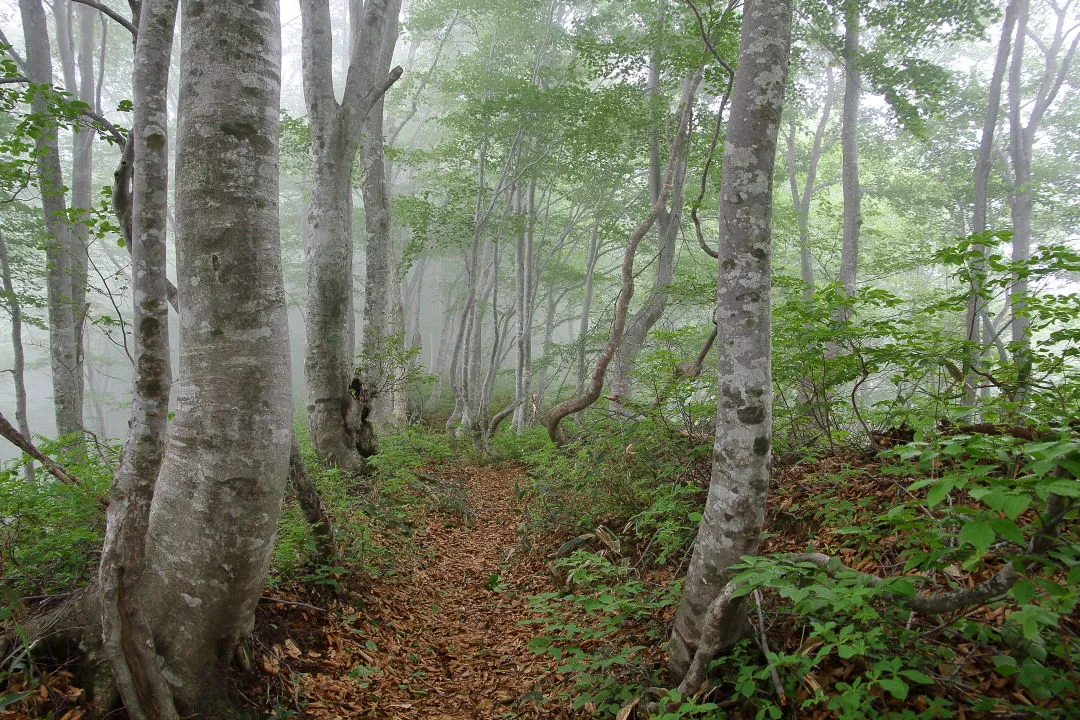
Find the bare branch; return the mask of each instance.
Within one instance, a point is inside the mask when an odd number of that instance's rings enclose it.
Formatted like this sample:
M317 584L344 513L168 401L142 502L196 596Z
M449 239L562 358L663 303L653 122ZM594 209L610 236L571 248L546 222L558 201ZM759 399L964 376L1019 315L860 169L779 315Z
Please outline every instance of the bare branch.
M95 9L114 20L128 30L133 36L137 35L137 28L131 21L125 18L114 10L103 4L94 0L71 0L74 2L86 5Z

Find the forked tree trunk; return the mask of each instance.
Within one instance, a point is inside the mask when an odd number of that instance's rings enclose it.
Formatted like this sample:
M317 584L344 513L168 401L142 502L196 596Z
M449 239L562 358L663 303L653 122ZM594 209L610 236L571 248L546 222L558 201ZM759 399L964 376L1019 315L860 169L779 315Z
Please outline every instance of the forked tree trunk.
M1053 35L1048 42L1035 42L1043 57L1044 66L1032 102L1025 102L1023 96L1023 69L1026 40L1028 36L1029 0L1016 0L1016 28L1012 62L1009 70L1008 87L1010 138L1010 158L1012 162L1014 187L1011 210L1013 226L1012 261L1024 262L1030 259L1034 200L1032 161L1035 135L1046 113L1055 100L1065 78L1069 75L1071 64L1080 41L1080 28L1071 22L1068 6L1051 6L1056 17L1053 23ZM1011 300L1013 361L1017 369L1018 394L1023 394L1030 379L1031 354L1030 319L1027 315L1029 284L1025 276L1015 278L1011 288ZM1031 107L1025 125L1021 113L1023 107Z
M278 158L280 43L278 4L274 1L218 0L214 3L184 2L176 171L177 271L181 313L179 366L175 413L151 509L144 558L153 571L145 575L143 597L179 712L205 714L225 700L224 678L239 642L250 633L269 564L287 478L292 429L287 317L282 272L278 209ZM242 83L244 102L237 102L237 82Z
M305 370L307 406L313 445L328 461L348 470L362 470L364 454L374 450L364 446L366 434L348 424L356 402L349 390L354 370L355 335L353 309L352 261L352 170L363 126L372 107L402 72L397 68L383 79L376 71L375 62L388 22L395 27L401 0L350 0L350 50L347 76L341 103L336 100L333 81L331 16L328 0L301 0L304 86L312 137L313 184L307 220L309 229L306 251L308 270Z
M789 0L748 0L743 14L738 67L725 145L721 191L717 327L718 407L711 481L689 568L683 598L676 617L669 646L671 668L675 677L683 677L702 635L706 612L725 583L729 568L745 555L755 555L760 540L771 461L772 402L770 289L771 257L772 176L788 66L792 9ZM718 624L727 646L739 637L746 619L740 616L742 603L732 603Z
M816 127L807 165L805 181L800 190L797 174L796 135L796 126L793 119L787 138L787 167L789 187L793 204L795 208L799 230L800 275L804 288L804 297L808 298L814 291L815 281L810 244L810 214L813 197L816 190L817 173L820 161L826 150L825 135L830 118L835 92L834 87L833 70L830 65L826 70L826 92L821 115Z
M972 220L972 234L980 235L988 230L988 187L991 170L994 139L1000 107L1003 82L1011 50L1012 34L1016 21L1016 0L1010 0L1007 5L989 88L987 106L974 173L975 193ZM973 248L977 256L971 269L970 294L965 321L967 340L969 344L965 359L965 380L962 403L967 406L974 405L978 379L973 370L981 357L984 338L989 337L989 329L982 328L982 316L987 303L983 296L986 274L985 247L981 242Z

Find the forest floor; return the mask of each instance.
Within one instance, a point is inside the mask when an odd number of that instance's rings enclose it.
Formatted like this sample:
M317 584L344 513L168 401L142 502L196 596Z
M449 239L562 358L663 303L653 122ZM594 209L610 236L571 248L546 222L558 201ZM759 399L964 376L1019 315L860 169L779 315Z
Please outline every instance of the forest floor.
M306 718L384 718L428 720L563 717L558 711L539 705L559 683L553 658L534 655L527 647L535 629L520 622L530 617L528 596L551 589L552 577L542 562L519 551L520 502L514 489L521 469L504 466L465 466L453 471L440 471L441 480L460 483L464 493L453 511L427 512L416 519L410 542L395 555L395 573L353 586L327 609L269 602L262 604L257 629L256 662L268 677L260 692L279 696L279 716L287 715L290 708ZM257 706L262 698L249 698Z
M558 673L559 660L530 651L530 641L542 632L539 625L522 623L540 616L530 608L530 597L559 589L546 560L565 537L546 537L533 549L522 546L524 472L519 466L455 464L417 473L432 491L391 522L378 523L368 547L381 549L381 560L357 556L357 547L342 550L344 564L355 570L335 569L340 586L335 595L322 575L299 578L270 588L258 609L252 648L252 670L233 679L237 699L254 717L363 718L414 720L567 719L592 716L588 706L572 711L574 675ZM772 483L763 553L801 552L810 545L838 555L848 565L883 577L903 572L897 532L851 548L851 528L865 526L905 496L906 481L883 471L873 454L856 453L778 467ZM898 713L908 709L930 713L933 697L957 708L970 707L982 697L996 700L988 712L958 712L956 718L1012 717L1017 709L1040 707L1052 716L1069 716L1078 701L1065 695L1040 701L994 668L998 649L948 634L948 625L920 618L913 629L941 660L920 666L936 682L904 701L878 693L877 703ZM5 708L0 687L0 720L22 720L49 715L60 720L81 720L89 709L73 675L61 669L29 682L7 684L17 702ZM867 671L864 663L830 654L801 676L790 700L799 705L820 692L825 699L841 695ZM765 633L774 650L795 658L811 651L803 626L770 595L763 602ZM662 649L633 623L623 623L611 642L644 648L623 671L660 670L665 660ZM643 580L656 587L669 586L685 569L681 560L656 568L635 561ZM965 621L999 628L1006 620L1005 606L976 607L964 613ZM822 700L799 714L807 720L836 717ZM730 717L754 717L754 698L746 698L739 706L725 707ZM1063 617L1061 632L1080 634L1080 614ZM674 608L660 609L650 623L662 633ZM621 552L640 561L643 550L624 537ZM731 695L731 684L720 682L707 697ZM959 578L969 586L981 578L966 573ZM701 467L686 472L706 478Z

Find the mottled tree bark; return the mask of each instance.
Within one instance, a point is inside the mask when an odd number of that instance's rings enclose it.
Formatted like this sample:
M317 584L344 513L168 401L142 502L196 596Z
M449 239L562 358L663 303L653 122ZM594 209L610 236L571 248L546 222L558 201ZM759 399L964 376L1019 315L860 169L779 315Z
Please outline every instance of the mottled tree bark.
M177 273L180 296L180 346L176 409L152 503L145 552L144 600L177 707L182 714L203 713L224 702L224 677L238 644L250 631L270 560L286 483L292 431L287 318L282 274L278 210L278 149L280 62L279 16L277 2L184 0L176 168Z
M53 400L58 434L81 432L82 426L82 383L76 329L76 316L73 306L72 265L76 244L67 220L67 209L56 128L47 124L35 136L37 175L46 227L50 236L46 242L46 280L50 342L50 357L54 394ZM27 75L34 84L49 85L53 80L50 48L45 14L40 0L19 0L26 47L25 61ZM44 117L48 114L48 99L43 93L36 93L31 103L32 111Z
M792 6L787 0L751 0L745 5L731 115L725 143L721 197L717 319L718 405L712 472L708 497L689 566L683 599L676 617L669 646L672 674L682 678L703 635L706 612L727 580L728 567L758 550L771 464L772 401L770 304L772 175L789 59ZM738 638L746 621L739 616L740 603L732 603L716 621L725 647Z
M312 192L308 213L307 260L308 272L305 371L307 407L313 446L330 462L348 470L363 469L359 429L347 426L353 399L348 391L354 370L355 334L353 314L352 254L352 170L364 125L372 107L402 72L399 67L384 78L376 74L375 61L388 23L396 23L401 0L350 0L350 54L343 99L339 105L333 87L331 18L328 0L302 0L301 7L303 20L302 45L304 87L312 138Z
M143 557L152 501L164 450L171 386L170 349L167 296L168 136L167 89L178 0L144 0L141 10L132 77L134 111L132 141L134 148L131 242L135 376L132 395L132 414L124 450L112 483L99 575L103 647L128 713L133 719L177 717L171 691L162 674L150 624L142 601Z
M315 544L319 563L330 567L335 564L337 555L332 524L324 509L320 495L309 477L299 443L294 435L291 444L289 463L289 477L302 511L310 527Z

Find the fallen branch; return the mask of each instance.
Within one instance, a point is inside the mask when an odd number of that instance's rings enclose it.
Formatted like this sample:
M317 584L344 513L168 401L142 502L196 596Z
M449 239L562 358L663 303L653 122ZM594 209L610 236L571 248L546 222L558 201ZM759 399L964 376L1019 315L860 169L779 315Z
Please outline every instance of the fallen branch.
M82 484L80 480L71 474L64 468L40 451L29 438L25 436L18 430L0 413L0 434L21 450L42 463L48 472L65 484L78 486Z

